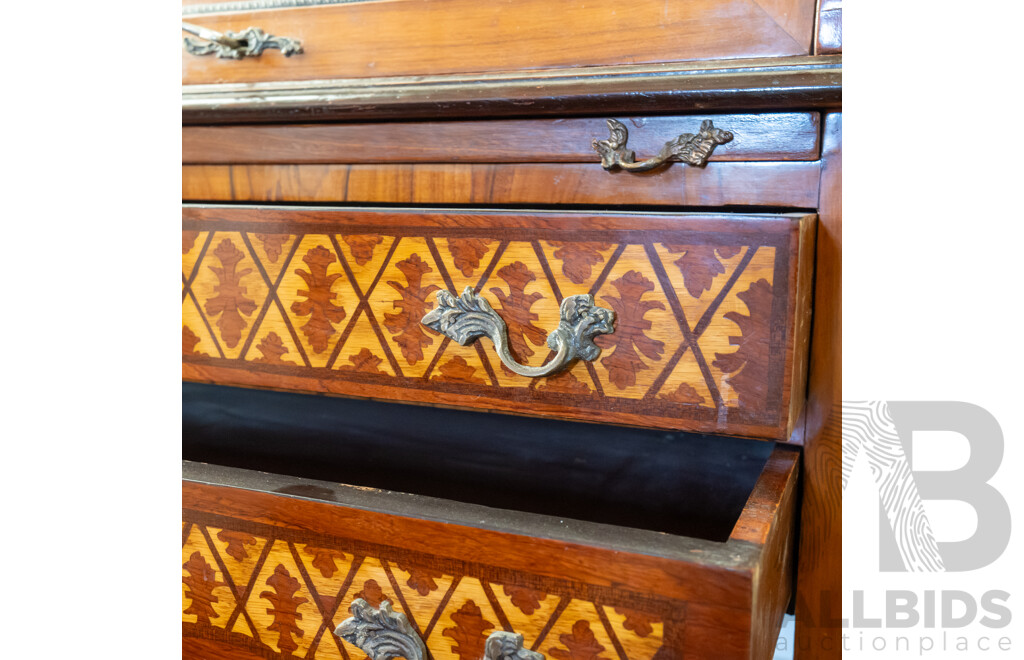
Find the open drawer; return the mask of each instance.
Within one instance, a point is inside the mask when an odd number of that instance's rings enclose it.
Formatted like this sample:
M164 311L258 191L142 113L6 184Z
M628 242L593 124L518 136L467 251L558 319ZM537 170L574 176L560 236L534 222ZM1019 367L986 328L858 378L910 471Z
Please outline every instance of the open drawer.
M186 657L264 658L293 653L309 658L364 657L357 649L332 635L358 597L378 607L385 598L408 616L436 660L480 660L487 633L504 629L524 635L525 644L551 658L576 658L589 647L594 658L640 660L659 658L770 658L791 590L797 452L781 447L773 452L726 542L719 542L464 504L446 500L186 462L183 486L183 645Z
M185 461L183 489L183 643L186 657L251 658L364 658L364 653L332 635L357 597L376 607L385 599L408 618L435 660L481 660L486 636L501 629L524 635L524 645L552 659L661 660L672 658L771 658L784 609L790 600L798 451L787 446L734 438L709 443L706 436L546 421L488 414L188 384L185 391L185 456L216 459L219 452L249 467L275 465L295 474L336 474L356 486ZM429 449L410 436L434 432L440 424L453 429ZM379 490L380 482L421 494ZM388 425L406 432L383 433Z

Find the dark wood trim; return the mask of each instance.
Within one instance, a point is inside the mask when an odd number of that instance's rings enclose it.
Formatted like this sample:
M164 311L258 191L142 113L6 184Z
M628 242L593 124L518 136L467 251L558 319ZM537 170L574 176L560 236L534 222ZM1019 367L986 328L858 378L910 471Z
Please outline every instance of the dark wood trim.
M215 124L265 122L299 122L353 120L593 115L598 108L602 115L688 113L713 111L802 110L841 107L842 57L833 55L691 62L651 65L585 67L470 75L465 74L285 82L185 85L182 92L183 124Z

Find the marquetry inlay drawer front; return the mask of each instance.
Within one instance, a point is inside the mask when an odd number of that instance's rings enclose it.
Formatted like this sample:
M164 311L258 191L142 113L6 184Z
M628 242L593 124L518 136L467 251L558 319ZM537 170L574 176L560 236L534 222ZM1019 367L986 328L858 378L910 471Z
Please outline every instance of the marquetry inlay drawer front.
M183 375L186 380L432 403L586 420L786 439L799 409L805 351L814 215L611 214L607 213L306 209L186 206L183 211ZM556 353L549 333L560 327L560 309L570 296L587 296L614 315L614 332L592 335L600 356L577 360L556 375L534 378L519 375L503 364L489 339L461 345L423 324L443 291L458 297L469 286L505 321L511 358L528 368L542 366Z
M184 2L182 21L223 34L241 35L248 27L257 27L267 35L287 38L286 47L297 41L302 51L271 47L253 56L253 49L240 59L196 47L182 53L184 84L337 79L496 72L603 65L623 65L705 59L810 55L816 5L813 0L776 0L770 4L751 0L694 0L669 4L659 0L634 0L626 5L618 0L595 0L585 3L552 3L545 0L514 0L498 3L469 0L391 0L387 3L364 0L266 0L220 2ZM192 37L198 47L213 41Z
M184 657L233 659L301 657L313 660L359 659L367 654L334 634L357 598L376 608L386 601L406 616L434 660L483 660L487 636L501 630L522 634L525 646L552 660L652 660L657 656L707 658L769 658L790 591L796 453L775 450L728 539L713 541L486 508L416 496L187 463L183 485L182 552L182 620Z

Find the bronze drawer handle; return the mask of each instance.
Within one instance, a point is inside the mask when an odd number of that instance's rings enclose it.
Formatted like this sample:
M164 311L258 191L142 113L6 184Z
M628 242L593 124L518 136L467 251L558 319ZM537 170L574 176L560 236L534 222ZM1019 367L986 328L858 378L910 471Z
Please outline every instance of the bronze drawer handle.
M393 611L390 601L382 601L379 609L374 608L361 598L356 598L349 607L353 616L341 623L333 633L368 654L371 660L388 660L399 657L409 660L425 660L427 655L425 645L403 613ZM523 635L505 631L495 631L486 638L484 649L484 660L546 660L543 654L523 648Z
M548 334L547 345L557 352L551 361L539 367L532 367L518 364L511 355L506 324L485 299L477 295L471 287L467 287L459 298L444 289L437 293L438 306L423 317L423 324L464 346L481 337L490 337L501 360L511 371L526 377L545 377L560 371L578 358L593 361L599 357L601 350L592 340L595 335L612 333L615 315L612 310L595 305L592 295L586 294L566 297L560 305L560 320L558 328Z
M614 119L606 119L611 134L608 140L592 140L592 147L600 154L602 167L608 171L618 166L625 170L637 172L651 170L671 160L676 160L692 166L703 167L717 145L724 144L734 139L732 133L714 127L712 120L704 120L697 135L684 133L666 143L656 156L639 162L635 160L635 153L627 149L628 131L624 124Z
M221 33L204 27L182 22L182 29L204 40L209 43L199 43L187 37L183 39L186 50L193 55L206 55L216 53L219 58L241 59L245 57L257 57L266 49L275 48L280 49L283 55L287 57L304 52L300 41L292 38L269 35L259 28L251 27L240 33L232 32Z

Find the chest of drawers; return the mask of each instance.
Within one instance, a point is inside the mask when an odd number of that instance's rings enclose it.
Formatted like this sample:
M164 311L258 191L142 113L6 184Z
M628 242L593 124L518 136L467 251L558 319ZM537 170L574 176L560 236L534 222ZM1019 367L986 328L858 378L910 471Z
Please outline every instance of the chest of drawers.
M383 617L389 606L408 620L395 629L406 653L463 660L536 652L560 659L770 658L782 615L795 596L807 657L829 657L830 631L819 618L838 582L837 525L830 410L838 391L838 268L839 56L814 56L815 3L781 0L767 9L743 2L597 4L559 10L526 0L502 4L396 1L184 4L183 17L192 33L236 32L219 43L194 40L183 58L183 377L186 382L183 501L183 648L186 657L389 658L364 637L344 639L333 632L349 614ZM592 331L558 371L535 378L519 375L562 359L558 335L577 296L606 309L607 331ZM478 320L481 303L499 318L474 342L442 313L446 304ZM258 56L217 57L224 49L253 48L262 37L248 26L280 38ZM500 653L495 630L524 636ZM796 571L797 521L802 519L800 569Z

